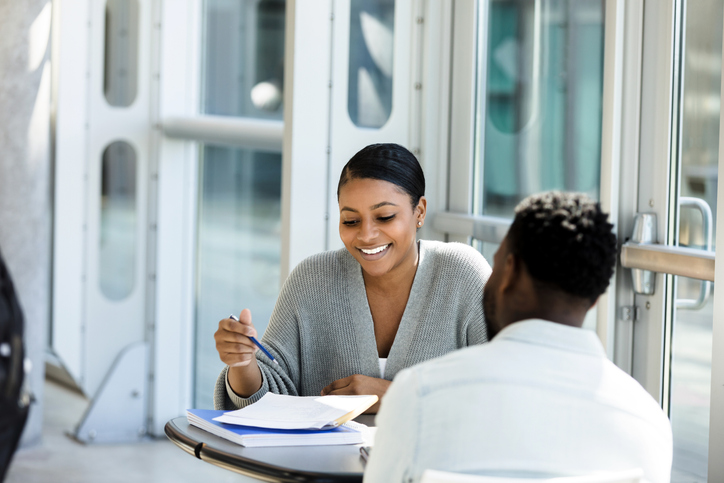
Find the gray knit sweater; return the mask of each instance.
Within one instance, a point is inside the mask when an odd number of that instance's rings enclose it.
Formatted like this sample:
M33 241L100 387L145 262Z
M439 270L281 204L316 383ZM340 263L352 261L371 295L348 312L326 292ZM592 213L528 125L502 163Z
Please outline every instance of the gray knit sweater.
M380 369L372 319L360 265L345 248L311 256L299 264L284 283L262 341L280 364L274 364L259 351L257 357L263 380L261 389L248 398L239 397L229 387L226 379L227 367L221 372L215 387L215 408L229 410L243 407L256 401L269 391L280 394L303 395L319 395L322 389L335 380L356 374L380 378ZM465 244L420 241L418 266L407 304L387 360L385 379L391 380L400 370L460 348L484 342L488 339L482 303L483 287L491 272L490 266L479 252Z

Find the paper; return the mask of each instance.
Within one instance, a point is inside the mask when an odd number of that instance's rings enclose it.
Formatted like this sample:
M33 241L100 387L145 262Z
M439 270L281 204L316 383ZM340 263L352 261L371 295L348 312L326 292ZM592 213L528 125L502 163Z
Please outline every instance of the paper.
M357 416L378 401L377 395L351 396L310 396L306 397L290 396L267 393L256 403L241 409L225 413L221 416L213 419L223 423L277 429L327 429L336 427Z

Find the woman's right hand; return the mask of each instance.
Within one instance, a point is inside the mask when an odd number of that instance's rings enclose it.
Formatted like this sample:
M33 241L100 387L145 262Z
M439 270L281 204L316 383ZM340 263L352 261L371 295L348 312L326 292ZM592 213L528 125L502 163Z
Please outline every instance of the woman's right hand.
M252 323L251 313L249 309L244 309L241 313L238 321L231 318L222 319L219 323L218 329L214 335L217 351L222 362L231 367L247 366L256 359L254 355L257 349L249 337L257 337L257 332Z
M222 362L230 366L227 375L229 384L234 392L241 397L249 397L259 390L262 384L261 372L256 361L255 353L257 348L249 338L250 336L257 337L257 332L252 323L251 312L245 308L241 313L238 321L231 318L222 319L219 323L219 327L214 335L217 351Z

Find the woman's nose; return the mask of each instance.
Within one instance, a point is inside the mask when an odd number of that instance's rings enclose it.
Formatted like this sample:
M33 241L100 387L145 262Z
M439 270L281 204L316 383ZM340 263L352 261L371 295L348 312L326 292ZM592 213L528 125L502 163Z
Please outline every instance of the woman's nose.
M362 222L357 236L358 239L363 242L368 242L374 239L377 235L377 229L374 223Z

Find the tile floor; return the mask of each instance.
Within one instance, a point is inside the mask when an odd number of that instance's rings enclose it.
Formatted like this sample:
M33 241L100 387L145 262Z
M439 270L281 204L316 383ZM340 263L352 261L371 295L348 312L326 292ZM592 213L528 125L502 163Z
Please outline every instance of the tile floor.
M65 435L78 423L89 401L79 394L51 381L46 381L43 407L44 415L42 443L38 446L18 450L14 457L4 483L129 483L211 482L218 483L256 481L198 460L184 452L165 438L136 444L98 445L85 446Z

